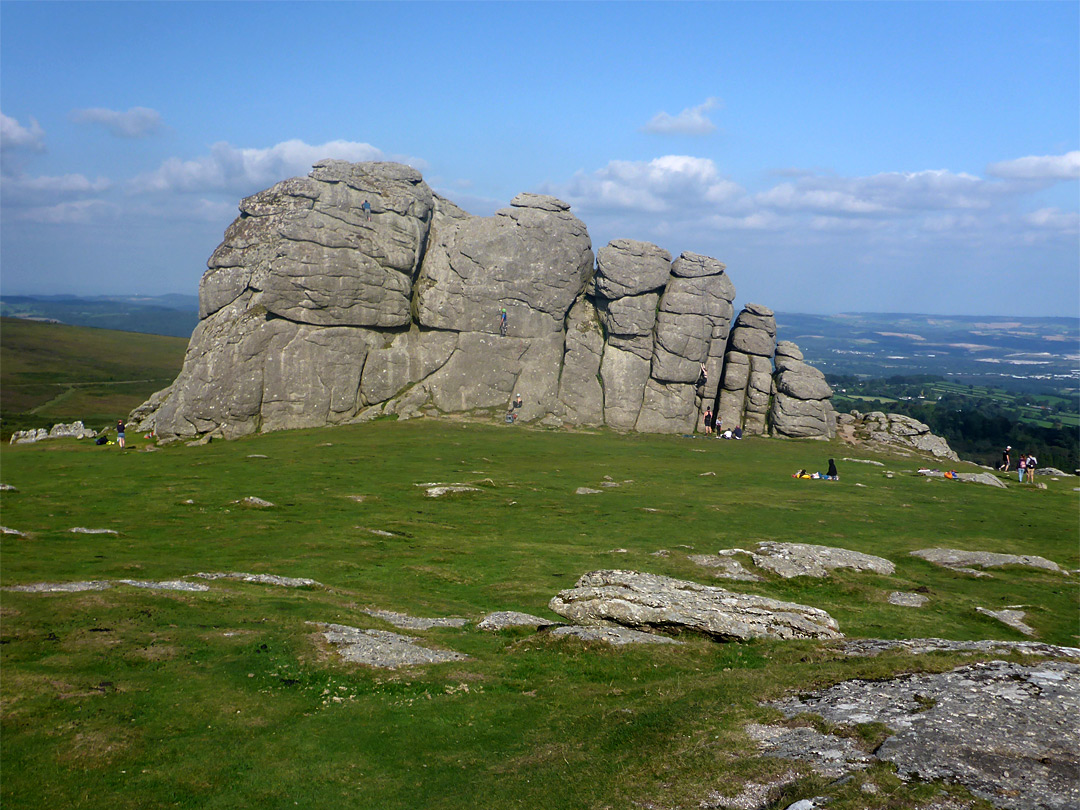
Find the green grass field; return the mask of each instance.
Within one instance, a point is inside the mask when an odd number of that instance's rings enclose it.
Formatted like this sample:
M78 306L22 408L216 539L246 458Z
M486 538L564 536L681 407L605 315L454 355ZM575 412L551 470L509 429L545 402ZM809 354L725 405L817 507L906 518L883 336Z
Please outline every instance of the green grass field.
M195 573L238 571L314 578L326 587L291 589L219 579L204 594L120 587L97 593L0 593L0 803L5 808L290 808L553 808L696 807L711 789L732 796L747 779L763 781L789 769L783 762L757 758L742 726L780 717L761 700L850 678L950 668L967 659L945 654L849 659L820 642L718 643L690 637L685 645L614 648L517 630L485 634L471 625L491 610L519 610L548 617L547 601L587 571L610 567L647 571L808 604L830 611L848 637L1024 640L1022 635L974 610L1022 604L1041 641L1077 645L1077 577L1023 568L998 569L981 579L932 566L907 552L934 546L1044 555L1070 570L1079 567L1076 480L1049 481L1046 491L1011 483L1007 490L916 476L917 460L876 456L887 468L838 460L867 454L833 443L554 432L466 422L421 420L273 434L199 447L172 446L150 453L67 440L0 448L0 481L18 489L0 494L3 524L27 535L0 535L2 585L99 579L170 579ZM820 543L885 556L898 566L894 576L851 573L755 583L716 580L686 557L762 540ZM466 616L470 625L409 633L471 656L467 661L386 672L341 662L308 621L395 629L362 611L374 608L424 616ZM961 788L902 782L881 764L840 786L807 776L783 800L828 794L835 810L914 807ZM417 483L470 482L481 491L432 500ZM830 456L839 461L840 483L791 479L798 467L823 470ZM886 603L889 592L928 588L929 605L913 610ZM577 486L599 488L606 475L621 485L596 495L575 496ZM275 503L272 509L249 509L236 502L251 494ZM117 535L72 534L72 527L112 529ZM872 797L859 788L867 780L882 789Z

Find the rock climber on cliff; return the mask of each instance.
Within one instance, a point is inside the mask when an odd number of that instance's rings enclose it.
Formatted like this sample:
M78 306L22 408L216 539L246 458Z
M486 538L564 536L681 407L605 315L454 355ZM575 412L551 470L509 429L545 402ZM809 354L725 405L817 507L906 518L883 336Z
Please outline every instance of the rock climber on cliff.
M507 335L507 311L505 308L501 308L500 313L500 320L499 333L502 337Z

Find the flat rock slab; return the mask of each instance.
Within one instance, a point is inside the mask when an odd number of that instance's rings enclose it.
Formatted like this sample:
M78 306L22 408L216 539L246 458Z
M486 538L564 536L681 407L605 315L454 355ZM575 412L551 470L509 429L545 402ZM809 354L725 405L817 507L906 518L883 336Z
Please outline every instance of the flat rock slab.
M1052 662L1029 666L1000 661L973 664L946 673L909 675L886 681L846 681L821 691L771 703L789 718L809 712L841 726L881 721L895 733L876 750L875 757L895 764L901 777L960 783L978 797L1007 810L1064 810L1080 805L1080 781L1076 777L1080 754L1080 735L1076 735L1076 719L1080 714L1080 665L1069 662Z
M891 592L887 598L888 603L899 606L919 608L926 604L929 598L921 594L910 592Z
M602 493L602 490L592 489L592 488L581 486L583 487L579 487L575 490L575 494L579 495L600 494Z
M426 497L436 498L445 496L451 494L455 494L471 492L480 492L481 488L465 485L446 485L444 486L435 486L427 488L425 492Z
M940 548L931 548L909 552L913 556L919 557L940 566L960 570L973 567L985 568L1017 565L1058 572L1062 570L1057 563L1036 555L1019 555Z
M902 650L911 654L922 654L938 652L1007 655L1013 652L1057 659L1080 659L1080 648L1059 646L1038 642L989 640L969 641L955 641L936 638L893 640L875 639L848 639L839 643L840 650L847 656L866 656L871 657L887 651Z
M81 527L74 527L69 530L69 533L87 534L96 535L118 535L117 531L109 529L96 529Z
M269 508L273 508L275 504L264 499L254 496L248 496L235 503L248 507L262 509Z
M1026 614L1022 611L1006 609L998 610L992 610L980 607L975 607L976 611L982 614L996 619L1028 636L1037 636L1037 632L1023 621Z
M861 770L876 761L873 756L860 750L851 739L821 733L811 728L802 727L794 728L754 724L748 724L745 729L749 737L756 742L760 751L769 756L781 759L809 762L814 771L831 779L837 779L855 770Z
M989 472L982 472L980 473L958 473L957 478L962 481L967 482L981 483L987 485L1005 489L1008 486L1001 479Z
M325 587L318 581L306 578L295 578L264 574L255 574L240 572L218 573L207 573L201 572L193 575L193 576L209 580L229 579L252 583L274 585L284 587Z
M323 634L326 640L338 648L338 653L344 660L379 668L395 669L400 667L468 660L469 656L453 651L418 646L419 639L387 631L361 629L344 625L313 623L324 629Z
M4 526L0 526L0 534L17 536L20 537L26 537L25 533L15 529Z
M600 570L583 575L574 588L561 592L548 603L551 610L578 625L610 627L616 625L638 629L656 629L674 633L687 632L699 633L720 640L742 640L762 637L783 639L804 638L842 638L835 620L824 611L815 608L754 595L734 593L720 588L651 574L622 570Z
M478 629L488 631L496 631L512 627L527 627L535 629L554 626L557 622L521 612L513 611L500 611L486 615L477 625Z
M621 627L600 627L560 626L549 632L555 636L573 636L586 641L599 641L618 646L628 644L642 643L649 644L680 644L684 643L668 637Z
M367 610L363 612L370 616L381 619L401 629L418 630L425 630L437 627L450 627L459 628L464 626L467 622L466 618L448 617L434 617L430 618L416 617L397 612L382 610Z
M744 552L751 556L755 565L785 578L801 576L825 577L838 568L848 568L860 571L868 571L884 575L892 575L895 570L894 564L884 558L840 548L812 544L765 541L757 544L757 551ZM739 552L738 548L720 551L721 556Z
M166 590L192 592L204 592L209 590L209 586L199 583L188 582L183 580L153 581L133 580L125 579L123 580L117 580L116 583L136 587L154 590Z
M5 587L3 590L7 591L37 593L68 593L90 591L101 591L112 587L112 582L105 580L83 581L64 583L40 583Z

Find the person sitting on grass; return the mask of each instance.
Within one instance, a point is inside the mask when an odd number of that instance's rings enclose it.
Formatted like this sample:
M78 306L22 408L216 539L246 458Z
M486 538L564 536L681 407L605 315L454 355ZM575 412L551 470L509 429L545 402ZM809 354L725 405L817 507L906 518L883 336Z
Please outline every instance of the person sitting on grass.
M834 459L829 459L828 468L826 475L827 480L839 480L838 472L835 463Z

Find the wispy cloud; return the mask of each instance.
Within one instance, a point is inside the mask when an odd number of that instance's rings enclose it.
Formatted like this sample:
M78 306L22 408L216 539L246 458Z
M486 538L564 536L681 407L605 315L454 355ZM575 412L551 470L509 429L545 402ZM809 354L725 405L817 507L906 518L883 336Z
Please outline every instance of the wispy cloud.
M155 171L134 177L130 185L131 190L137 192L204 192L221 191L245 195L264 188L286 178L309 173L313 164L323 159L332 158L354 161L384 160L388 157L379 149L369 144L339 140L312 146L299 140L290 140L268 148L238 148L224 141L214 144L208 154L189 160L174 157L167 160Z
M70 115L72 122L99 125L105 128L114 136L126 138L140 138L150 136L163 128L162 116L153 109L142 107L133 107L126 111L117 111L104 108L91 108L74 110Z
M19 220L48 224L86 224L108 218L115 218L119 213L119 207L112 203L98 199L89 199L62 203L50 206L41 206L22 209L17 216Z
M1043 181L1060 181L1080 179L1080 151L1072 151L1062 155L1030 156L990 164L986 170L987 175L1007 179Z
M701 104L694 107L687 108L678 114L673 116L665 111L659 112L642 127L641 131L654 134L671 135L684 135L699 136L709 134L716 130L716 126L706 114L721 107L722 103L718 97L710 97Z
M0 112L0 150L7 151L13 150L44 151L44 131L33 116L29 118L29 126L23 126L15 119Z

